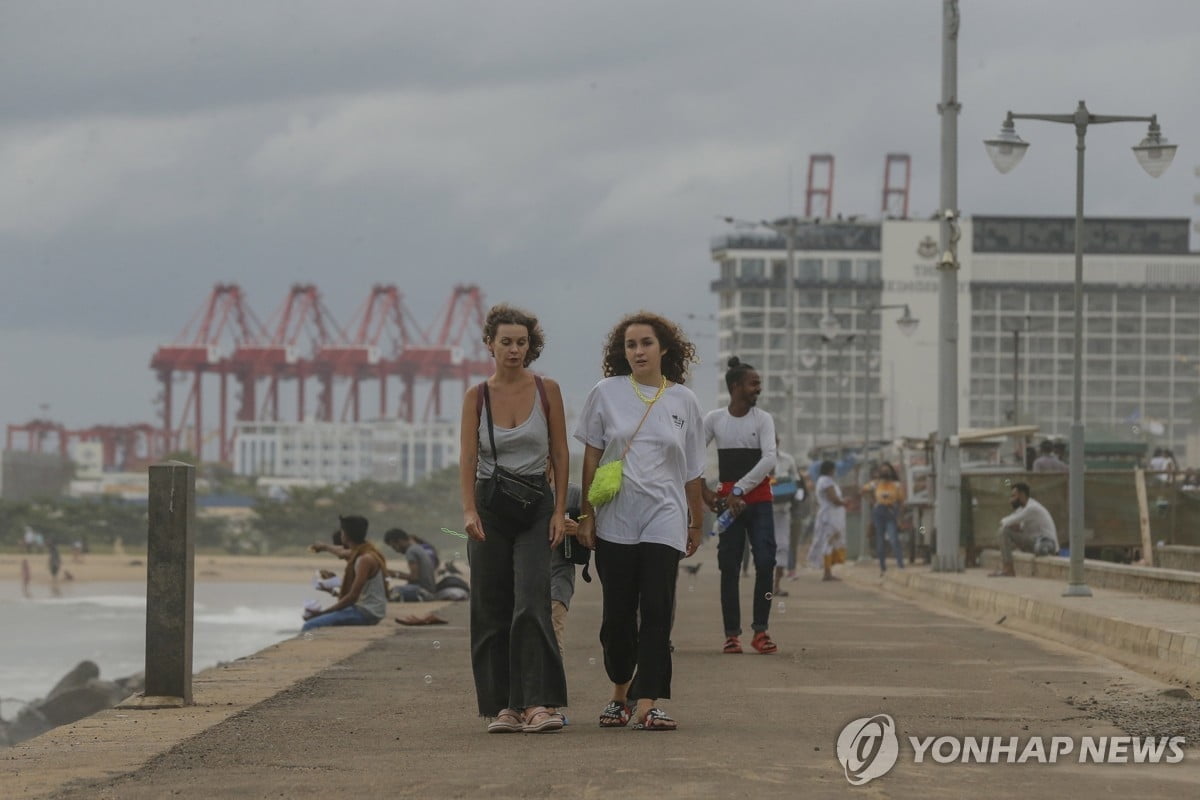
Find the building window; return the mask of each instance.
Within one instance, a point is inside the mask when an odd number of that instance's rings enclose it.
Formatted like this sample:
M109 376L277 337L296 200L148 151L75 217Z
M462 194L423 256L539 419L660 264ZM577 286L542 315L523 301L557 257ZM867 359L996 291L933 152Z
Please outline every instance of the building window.
M1200 295L1196 294L1177 294L1174 298L1175 314L1200 314Z
M756 259L742 259L740 275L741 279L762 279L766 277L766 266L765 259Z
M839 282L849 282L854 279L853 262L848 259L840 259L830 263L835 267L835 273L830 277Z
M1034 292L1029 295L1029 310L1034 311L1050 312L1054 311L1055 305L1055 297L1053 293L1043 292Z
M1119 313L1135 313L1140 314L1142 311L1142 295L1134 292L1121 292L1116 297L1116 308Z
M721 279L727 281L733 281L736 277L736 264L734 260L725 260L720 263L720 271Z
M798 279L803 282L820 282L822 279L822 259L799 259L797 265Z
M786 285L788 271L787 270L788 266L786 260L772 260L771 265L771 277L773 281Z
M1169 313L1171 310L1171 296L1167 294L1155 293L1145 295L1145 311L1147 314L1154 313Z
M1117 317L1116 330L1118 334L1140 334L1142 329L1142 321L1140 317Z
M1026 310L1026 294L1014 291L1007 291L1000 294L1000 310L1009 312Z
M1168 335L1170 332L1170 320L1166 318L1157 318L1149 317L1145 319L1145 331L1147 334Z
M742 291L740 299L742 307L753 307L760 308L764 306L764 292L759 290Z

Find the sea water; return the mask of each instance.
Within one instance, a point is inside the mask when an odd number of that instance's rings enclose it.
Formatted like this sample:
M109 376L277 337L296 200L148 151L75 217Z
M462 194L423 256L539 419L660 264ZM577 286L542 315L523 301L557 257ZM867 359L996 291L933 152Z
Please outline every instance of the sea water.
M24 702L43 697L54 684L81 660L92 660L99 666L101 679L114 679L143 671L145 660L145 584L132 582L71 584L59 583L60 596L54 596L47 585L32 586L32 598L24 598L17 583L0 581L0 716L10 720ZM235 582L197 583L194 590L193 633L193 671L245 656L299 633L303 602L315 596L312 588L304 584Z

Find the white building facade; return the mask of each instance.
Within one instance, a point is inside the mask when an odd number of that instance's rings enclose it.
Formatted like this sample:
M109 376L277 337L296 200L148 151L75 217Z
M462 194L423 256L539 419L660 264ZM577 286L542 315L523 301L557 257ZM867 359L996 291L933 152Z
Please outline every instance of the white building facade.
M861 442L865 427L866 352L870 351L871 438L927 435L937 428L938 222L888 219L884 222L816 223L800 233L797 252L796 396L798 447ZM1090 219L1085 226L1085 299L1084 416L1089 438L1140 438L1183 454L1200 392L1200 253L1189 252L1188 219ZM977 217L963 221L959 253L959 416L961 427L992 427L1017 421L1039 425L1044 435L1066 435L1070 426L1073 358L1073 218ZM718 296L721 364L733 353L759 368L766 382L760 405L775 414L779 429L786 432L786 251L782 237L741 233L715 238L711 250L721 274L711 287ZM920 323L909 337L894 325L902 310L865 313L866 306L907 305ZM823 340L819 322L831 306L841 327L833 342Z
M235 428L234 469L236 474L281 478L293 478L339 484L368 480L413 484L428 474L459 463L459 424L451 422L418 423L390 420L355 423L297 422L271 422L239 423Z

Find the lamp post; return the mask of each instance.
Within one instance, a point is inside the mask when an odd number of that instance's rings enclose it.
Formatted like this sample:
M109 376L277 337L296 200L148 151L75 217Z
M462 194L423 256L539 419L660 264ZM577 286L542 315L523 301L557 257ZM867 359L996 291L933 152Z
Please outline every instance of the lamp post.
M939 262L938 379L938 427L935 463L937 484L935 514L936 548L934 567L938 572L956 572L962 569L959 557L961 493L961 474L958 444L959 423L958 406L958 273L957 245L961 232L958 226L957 191L957 123L961 105L957 99L957 40L960 20L958 0L943 0L941 97L937 107L940 118Z
M1013 339L1012 376L1013 383L1012 392L1012 407L1010 421L1013 426L1020 425L1019 414L1019 364L1020 340L1022 332L1029 333L1032 319L1030 315L1026 315L1023 324L1015 321L1011 331Z
M999 135L984 142L988 154L998 171L1006 174L1019 163L1029 145L1015 133L1014 119L1027 119L1074 125L1077 137L1076 152L1076 200L1074 238L1074 261L1073 390L1069 453L1069 534L1070 566L1068 584L1063 596L1092 596L1084 578L1084 426L1082 418L1083 287L1083 229L1085 136L1089 125L1122 122L1149 122L1149 129L1145 138L1132 148L1138 162L1151 177L1159 177L1172 161L1177 148L1162 138L1156 116L1104 115L1091 114L1082 99L1073 114L1016 114L1008 112Z
M865 484L869 476L869 452L871 437L871 418L870 409L872 372L871 371L872 338L868 327L864 342L864 367L865 377L863 393L864 397L863 416L864 441L859 476L859 485ZM919 320L912 316L909 304L870 304L859 310L867 316L889 310L904 310L896 325L904 336L911 336L919 324ZM867 555L868 535L870 521L864 504L860 519L860 548L858 561L863 563L871 561ZM835 309L830 308L821 324L823 328L839 325L833 313ZM846 311L851 309L836 309Z
M835 329L832 334L823 333L821 337L822 342L833 348L837 355L837 409L836 442L838 460L840 461L842 455L843 433L843 413L844 405L842 392L844 379L844 350L854 342L855 334L838 336ZM822 329L827 330L826 326L822 320Z

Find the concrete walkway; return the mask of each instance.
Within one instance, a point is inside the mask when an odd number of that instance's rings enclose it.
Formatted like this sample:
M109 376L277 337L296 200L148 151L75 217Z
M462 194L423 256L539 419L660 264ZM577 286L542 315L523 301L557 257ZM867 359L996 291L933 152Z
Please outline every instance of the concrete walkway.
M775 656L723 656L714 547L708 545L692 562L704 562L698 576L680 573L673 694L663 705L681 722L679 732L654 734L597 728L595 719L610 693L597 641L600 587L581 583L569 620L567 666L571 725L561 734L488 736L476 712L468 649L467 610L461 603L441 610L452 624L425 628L326 629L310 640L291 639L241 666L205 677L198 707L174 711L106 712L3 753L2 797L106 798L409 797L562 798L635 795L675 798L794 797L1055 798L1108 794L1177 800L1200 790L1200 751L1189 749L1183 764L916 764L907 736L1002 736L1167 735L1195 714L1195 701L1159 697L1165 685L1132 675L1110 661L1012 633L993 619L981 624L880 590L876 572L849 569L843 582L823 583L811 572L785 585L791 596L773 599L772 632L782 651ZM851 787L836 754L837 735L852 720L882 713L894 716L902 748L894 770L864 787ZM222 695L265 672L282 686L260 702L228 715L221 712ZM118 734L134 727L156 727L157 748L144 747L130 760ZM115 764L107 775L71 770L106 755ZM1163 703L1177 704L1179 716L1146 716ZM749 581L743 581L743 614L749 607Z
M1116 660L1146 674L1200 689L1200 607L1194 603L1148 597L1135 593L1091 586L1092 597L1062 597L1066 582L1038 577L991 578L988 569L972 569L959 573L934 573L927 567L891 568L881 577L876 563L859 565L846 571L847 578L860 585L873 585L914 600L931 601L973 617L1031 633Z

